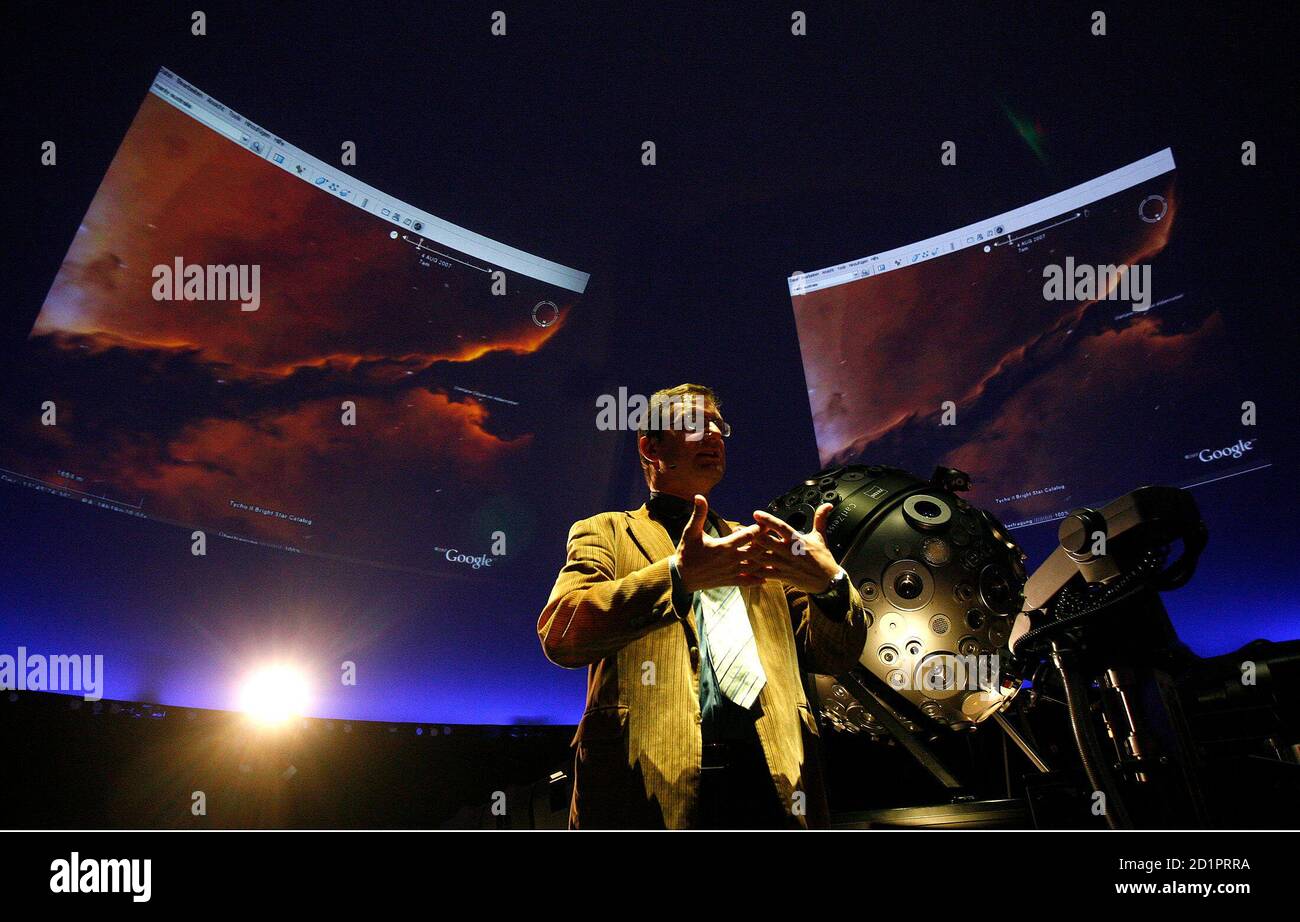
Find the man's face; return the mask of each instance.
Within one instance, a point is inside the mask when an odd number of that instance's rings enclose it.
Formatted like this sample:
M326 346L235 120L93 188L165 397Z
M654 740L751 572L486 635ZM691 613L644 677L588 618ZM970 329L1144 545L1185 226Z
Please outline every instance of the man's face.
M697 493L705 495L720 482L725 472L726 460L725 442L721 434L723 421L712 401L695 395L693 405L674 407L676 425L664 432L658 441L643 437L640 441L642 453L653 460L654 464L649 476L651 489L689 498ZM680 427L684 413L687 421L695 420L705 423L705 430L692 432Z

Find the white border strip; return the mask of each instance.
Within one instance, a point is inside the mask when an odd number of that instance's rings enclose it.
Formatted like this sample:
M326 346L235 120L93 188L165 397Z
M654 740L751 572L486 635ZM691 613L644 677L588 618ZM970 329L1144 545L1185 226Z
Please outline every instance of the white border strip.
M1015 232L1065 214L1174 169L1175 165L1171 149L1166 148L1140 160L1036 202L973 224L915 243L838 265L807 273L794 273L787 279L790 296L794 297L897 269L975 245L1004 245Z
M303 181L412 233L502 268L578 293L584 292L590 275L549 261L474 233L393 198L283 141L196 88L166 68L161 68L155 79L150 92L232 141Z

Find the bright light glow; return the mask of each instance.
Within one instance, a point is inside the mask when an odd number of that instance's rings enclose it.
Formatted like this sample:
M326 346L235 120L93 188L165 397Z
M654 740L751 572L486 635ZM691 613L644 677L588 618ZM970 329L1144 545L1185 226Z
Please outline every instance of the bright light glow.
M309 696L308 683L302 670L283 664L274 664L262 667L250 673L241 686L239 698L241 710L253 721L264 726L278 726L295 717L301 716L306 708Z

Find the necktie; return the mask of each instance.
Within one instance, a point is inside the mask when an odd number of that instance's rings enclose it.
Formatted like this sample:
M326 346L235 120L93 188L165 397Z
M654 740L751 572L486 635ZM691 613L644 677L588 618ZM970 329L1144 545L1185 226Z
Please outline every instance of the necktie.
M750 707L766 683L766 677L759 656L744 599L738 587L729 586L697 591L695 597L697 619L706 635L710 660L720 689L725 696L743 708ZM710 521L707 527L711 534L717 534Z

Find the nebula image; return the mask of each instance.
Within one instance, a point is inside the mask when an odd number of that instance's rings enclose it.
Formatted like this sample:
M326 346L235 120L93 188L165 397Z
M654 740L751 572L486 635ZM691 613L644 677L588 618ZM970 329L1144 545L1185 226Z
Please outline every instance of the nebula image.
M1207 468L1195 451L1236 440L1240 398L1234 385L1234 365L1221 314L1185 282L1178 262L1168 254L1180 222L1176 175L1170 172L987 245L976 245L846 283L797 295L792 298L821 462L825 466L856 462L891 464L928 476L938 464L963 470L972 476L970 499L1013 527L1051 519L1079 505L1103 503L1147 483L1186 485L1227 472L1233 464ZM1135 312L1114 286L1087 300L1045 298L1044 267L1064 265L1067 259L1092 266L1150 266L1153 291L1151 309ZM1151 195L1163 201L1158 220L1143 220L1139 210ZM1259 462L1262 451L1235 468Z
M491 531L475 510L503 495L514 495L536 454L538 428L548 425L556 364L536 361L565 328L579 295L511 271L504 296L491 291L492 265L443 245L433 245L291 174L150 93L131 126L69 249L30 335L30 367L20 392L4 398L12 431L0 450L0 467L31 482L128 512L298 550L435 570L446 547L477 554L488 550ZM243 310L237 299L159 299L154 281L179 260L183 266L257 266L260 293L256 310ZM50 401L57 423L46 426L38 410ZM541 322L533 308L549 301Z

